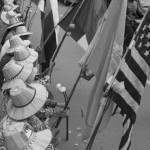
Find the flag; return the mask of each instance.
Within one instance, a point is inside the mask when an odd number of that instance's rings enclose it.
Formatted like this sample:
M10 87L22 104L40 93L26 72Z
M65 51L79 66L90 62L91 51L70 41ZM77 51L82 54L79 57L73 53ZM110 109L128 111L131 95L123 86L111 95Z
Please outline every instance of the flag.
M59 20L58 5L58 1L56 0L30 0L37 6L41 12L41 23L42 29L41 44L45 41L48 36L55 26L58 24ZM53 32L52 36L51 36L45 45L42 51L39 55L39 64L41 64L41 70L42 72L46 70L49 66L50 59L52 58L53 54L56 49L58 43L58 39L59 27L55 28L55 32Z
M110 5L107 11L104 15L103 22L100 26L91 43L88 50L87 51L90 55L87 60L85 66L86 64L87 68L93 72L96 78L94 85L89 98L85 121L86 125L86 128L83 136L83 140L89 137L91 129L92 129L94 123L97 116L97 114L100 108L100 99L102 98L104 85L106 80L106 78L109 68L109 66L112 54L114 43L118 43L121 48L123 44L123 33L117 32L121 30L119 28L124 29L124 22L126 21L121 22L120 19L122 20L122 17L125 21L126 12L125 14L127 4L126 0L121 1L119 0L113 0ZM107 117L102 121L104 122L104 126L100 126L101 130L106 124L111 116L113 104L111 103L110 107L105 116ZM120 40L118 40L118 33L120 36Z
M52 12L54 22L54 26L56 26L58 24L59 20L58 5L58 1L56 0L50 0L50 1ZM44 12L45 0L30 0L36 5L37 5L40 11ZM58 39L59 27L57 27L58 28L55 28L56 35L57 45L58 43Z
M124 130L122 138L120 143L119 150L126 150L130 149L131 143L131 139L133 127L136 120L136 114L141 102L141 100L145 87L148 75L149 75L150 59L150 10L149 8L144 17L144 18L139 27L136 35L131 42L127 52L124 58L121 63L119 70L116 77L115 86L113 86L113 90L112 99L121 110L121 114L122 114L124 118L123 123Z
M80 8L80 9L74 21L75 27L75 29L71 29L69 30L71 33L71 37L77 42L86 50L89 44L93 38L96 32L98 25L99 21L100 23L101 18L104 14L107 8L105 3L104 0L79 0L79 1L72 9L68 14L63 20L60 24L60 27L66 30L70 23L73 17L79 8ZM83 5L80 7L80 6L83 2Z
M58 0L50 0L51 4L52 11L53 13L52 12L54 21L54 26L56 26L59 22L59 17L58 4ZM58 46L58 37L59 31L59 27L58 25L55 29L56 37L56 42Z
M53 30L54 26L54 20L53 16L54 16L53 14L51 2L54 2L50 0L44 0L44 12L41 11L41 20L42 32L41 43L43 43L46 39L52 30ZM42 51L39 55L39 64L41 64L42 72L49 67L49 63L51 58L52 58L53 54L56 49L57 45L56 32L53 32L52 36L49 39L45 45ZM42 0L40 0L38 4L39 4ZM42 1L41 4L43 4Z

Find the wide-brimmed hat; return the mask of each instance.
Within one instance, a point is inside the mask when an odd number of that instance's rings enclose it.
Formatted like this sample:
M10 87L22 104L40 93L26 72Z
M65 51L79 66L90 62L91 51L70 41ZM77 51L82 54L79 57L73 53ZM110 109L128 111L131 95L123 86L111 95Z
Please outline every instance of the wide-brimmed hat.
M6 24L9 24L11 22L9 20L15 16L15 17L20 17L21 15L20 13L17 13L13 11L14 8L8 11L3 11L1 12L1 18L3 22L5 22ZM17 6L17 5L16 5ZM16 8L17 8L17 7Z
M24 22L20 22L18 18L18 17L15 16L9 19L9 27L8 25L7 29L10 29L17 26L24 24Z
M15 49L16 49L21 46L25 46L26 47L30 45L31 43L32 42L28 40L24 40L24 41L17 35L14 36L9 39L9 42L10 46L7 50L7 53L11 53L15 51Z
M29 63L33 63L37 60L38 56L38 53L33 49L28 48L24 46L20 46L16 48L14 52L14 57L13 58L16 62L18 64L25 65Z
M6 53L13 53L16 48L20 46L23 46L28 47L31 43L31 41L27 40L23 40L18 36L17 35L13 36L10 40L7 40L3 46L2 46L0 54L0 61L1 59L4 55Z
M20 35L18 36L30 35L34 33L28 31L27 30L26 26L24 26L20 25L22 26L17 26L15 29L15 34Z
M5 127L3 133L5 140L5 142L7 150L45 150L48 146L50 143L52 139L52 133L49 129L45 129L41 131L37 132L34 132L32 127L26 122L12 122L11 124L6 126L6 129Z
M17 78L21 79L25 82L27 80L31 73L33 69L33 64L31 63L29 63L23 66L19 64L17 64L14 60L10 60L3 68L4 69L2 69L5 80L6 81L13 80L11 79Z
M13 88L14 87L18 86L18 85L22 87L25 87L26 86L24 82L22 81L24 80L18 79L12 79L12 80L4 82L2 87L2 91L9 90Z
M19 86L15 87L10 90L10 99L7 104L7 113L9 117L15 120L22 120L27 118L37 113L44 105L47 100L48 93L45 87L45 86L42 85L37 83L33 83L29 85L28 85L25 87Z

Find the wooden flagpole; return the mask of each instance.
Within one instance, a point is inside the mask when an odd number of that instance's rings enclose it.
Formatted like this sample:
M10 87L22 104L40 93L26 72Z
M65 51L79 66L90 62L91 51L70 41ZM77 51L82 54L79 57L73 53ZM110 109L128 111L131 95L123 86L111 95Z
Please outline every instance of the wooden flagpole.
M76 80L71 91L67 101L66 100L65 106L63 110L64 112L68 107L69 103L72 97L76 87L83 73L83 70L81 69L77 79ZM59 117L57 122L55 126L56 129L59 125L62 119L62 117Z

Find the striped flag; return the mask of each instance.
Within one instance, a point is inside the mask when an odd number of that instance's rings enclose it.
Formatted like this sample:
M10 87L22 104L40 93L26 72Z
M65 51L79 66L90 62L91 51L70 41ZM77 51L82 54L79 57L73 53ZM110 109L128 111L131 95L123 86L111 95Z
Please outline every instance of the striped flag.
M86 50L89 44L93 38L97 30L98 25L101 21L101 19L105 12L107 8L106 3L103 1L105 0L79 0L79 1L73 8L70 12L64 19L60 24L60 27L66 30L70 23L74 15L78 9L80 8L80 11L78 13L74 21L75 27L75 29L70 29L71 35L72 38L77 42ZM83 1L83 5L80 7L80 6Z
M147 13L146 13L144 18L134 39L132 40L128 50L127 53L122 61L120 68L117 74L116 79L115 85L113 88L113 94L112 98L113 100L121 110L120 114L122 114L124 118L123 123L124 130L122 138L120 143L119 150L126 150L130 149L131 143L131 138L132 134L133 126L136 120L136 114L141 102L141 100L145 87L147 79L149 73L150 59L150 9L148 9Z

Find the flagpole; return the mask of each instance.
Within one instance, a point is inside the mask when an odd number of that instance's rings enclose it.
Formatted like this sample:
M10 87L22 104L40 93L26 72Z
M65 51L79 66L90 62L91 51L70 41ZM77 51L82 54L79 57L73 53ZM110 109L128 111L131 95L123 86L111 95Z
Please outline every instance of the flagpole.
M86 0L83 0L79 6L79 7L73 17L71 21L70 22L69 26L68 26L62 39L60 43L56 49L53 55L51 61L50 59L50 63L49 67L50 65L48 74L51 78L51 75L53 68L55 65L55 58L56 58L59 51L65 39L68 34L68 31L72 28L74 24L73 23L76 17L79 12L85 1ZM73 2L72 5L74 4ZM63 18L62 21L64 18L63 16Z
M63 109L64 112L68 107L70 101L72 97L76 87L83 73L83 70L81 69L79 74L76 80L70 93L68 97L68 100L67 100ZM59 117L55 126L56 129L59 125L62 119L62 117Z
M92 146L93 143L95 138L100 125L104 115L107 110L107 109L109 106L111 99L108 98L109 94L109 92L114 82L116 77L123 62L125 57L127 54L130 48L131 49L132 47L135 43L134 38L136 37L137 33L139 30L141 26L146 15L147 14L145 14L140 24L137 29L137 30L134 35L128 48L123 56L121 61L111 81L105 91L102 98L100 108L98 112L98 114L94 123L94 124L89 140L88 144L85 150L91 150Z
M105 97L100 101L102 101L101 104L101 106L98 112L98 116L102 116L99 118L99 120L97 124L92 132L91 137L90 135L90 139L86 148L86 150L91 150L94 140L100 125L102 121L103 117L104 116L106 112L108 107L109 107L111 100ZM97 122L96 120L95 122Z

